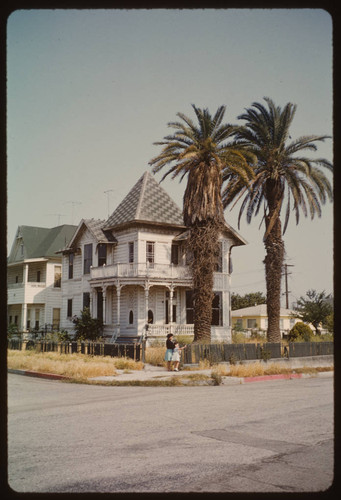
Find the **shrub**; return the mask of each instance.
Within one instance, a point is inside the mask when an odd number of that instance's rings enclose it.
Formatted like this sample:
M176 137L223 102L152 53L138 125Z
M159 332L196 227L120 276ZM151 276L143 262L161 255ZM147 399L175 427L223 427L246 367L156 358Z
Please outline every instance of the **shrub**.
M103 323L100 319L92 318L91 316L89 308L84 308L80 317L75 316L72 320L75 326L74 329L75 331L74 340L97 340L101 335L103 331Z
M288 337L289 342L302 341L310 342L314 335L310 327L304 323L303 322L299 322L294 325L294 326L290 331Z

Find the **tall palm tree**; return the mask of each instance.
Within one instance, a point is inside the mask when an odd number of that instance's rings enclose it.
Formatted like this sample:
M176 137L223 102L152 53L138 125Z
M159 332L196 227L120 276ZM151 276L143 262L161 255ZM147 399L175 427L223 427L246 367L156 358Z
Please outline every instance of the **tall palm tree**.
M153 173L157 173L166 166L170 167L163 176L161 181L171 174L173 178L180 176L180 182L187 174L187 184L183 199L184 224L190 228L190 234L187 242L188 248L192 254L191 265L193 281L194 316L194 341L205 340L210 340L212 316L213 282L215 266L219 252L219 234L224 226L223 208L221 195L222 183L222 170L229 168L234 175L239 178L241 183L247 183L252 173L252 169L248 167L246 159L248 152L244 155L236 148L231 147L228 141L235 131L235 126L222 123L226 107L220 105L213 117L207 109L201 109L192 104L197 120L197 124L181 112L176 114L182 121L168 123L169 127L175 129L174 134L165 136L163 141L153 143L164 147L161 153L149 162L153 167Z
M288 103L281 110L270 98L264 98L268 107L260 103L255 103L237 118L246 120L246 124L236 132L236 142L241 148L246 148L256 156L258 161L254 168L255 177L247 189L235 174L226 170L223 174L223 182L226 182L222 195L224 207L243 198L239 213L238 226L245 208L247 222L250 223L253 217L257 215L262 206L264 211L265 231L263 239L266 251L265 264L268 324L267 337L269 341L279 342L281 338L279 330L281 277L284 254L284 242L282 238L282 230L281 209L286 204L284 218L283 235L287 227L291 209L295 212L296 224L298 224L301 211L305 217L309 212L312 220L316 214L321 217L321 207L327 199L332 200L332 185L319 167L324 167L332 171L332 164L325 159L312 159L296 154L306 150L317 151L316 141L323 141L329 136L305 136L290 142L289 128L295 115L296 105Z

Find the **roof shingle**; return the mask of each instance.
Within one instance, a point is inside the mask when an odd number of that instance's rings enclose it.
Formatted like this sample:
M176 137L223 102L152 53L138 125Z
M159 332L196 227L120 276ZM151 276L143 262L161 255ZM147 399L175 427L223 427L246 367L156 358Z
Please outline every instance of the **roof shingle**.
M146 171L133 187L108 219L105 226L107 228L113 228L127 223L139 221L180 226L184 226L182 212L164 189L158 184L153 175Z

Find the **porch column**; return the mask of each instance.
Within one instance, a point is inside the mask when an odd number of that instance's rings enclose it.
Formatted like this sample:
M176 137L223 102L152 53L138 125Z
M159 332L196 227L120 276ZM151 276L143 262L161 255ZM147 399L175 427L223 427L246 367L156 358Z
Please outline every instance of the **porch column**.
M121 286L119 283L116 285L117 299L117 334L119 337L120 333L120 304L121 290Z
M105 286L102 287L103 306L103 323L105 326L106 322L106 293L107 287Z
M170 312L169 310L170 328L170 333L173 333L173 301L174 287L172 286L170 287L169 298L169 304Z
M28 264L24 264L23 271L23 284L25 285L28 281Z
M149 283L146 283L144 287L145 293L145 323L147 326L148 322L148 318L149 300Z
M90 310L90 316L93 317L93 289L91 286L90 293L90 298L89 296L90 300L89 308Z
M21 331L27 331L27 304L25 303L23 304L22 305L21 323Z

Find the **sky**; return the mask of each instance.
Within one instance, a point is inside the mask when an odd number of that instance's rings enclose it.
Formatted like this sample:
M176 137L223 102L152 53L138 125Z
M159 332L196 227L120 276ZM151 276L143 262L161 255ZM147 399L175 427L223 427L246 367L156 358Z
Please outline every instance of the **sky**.
M121 10L117 9L65 10L15 10L7 20L7 235L9 252L19 225L54 227L61 224L78 224L82 218L106 219L145 171L152 169L147 163L162 150L154 144L170 132L166 123L176 120L179 111L194 119L193 104L214 113L220 105L226 105L225 122L239 124L238 116L254 103L269 97L281 108L291 101L298 106L290 131L292 139L305 135L333 135L332 45L332 17L323 9L183 9ZM302 215L298 227L293 213L284 237L288 270L289 306L310 289L333 293L333 203L326 203L321 218L307 219ZM242 294L259 291L265 293L263 227L260 216L248 224L243 216L238 230L238 206L225 210L225 218L247 241L248 245L233 248L232 292ZM185 184L168 178L161 184L181 208ZM318 152L309 153L311 158L325 158L333 162L333 138L318 143Z

